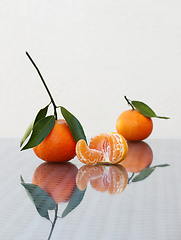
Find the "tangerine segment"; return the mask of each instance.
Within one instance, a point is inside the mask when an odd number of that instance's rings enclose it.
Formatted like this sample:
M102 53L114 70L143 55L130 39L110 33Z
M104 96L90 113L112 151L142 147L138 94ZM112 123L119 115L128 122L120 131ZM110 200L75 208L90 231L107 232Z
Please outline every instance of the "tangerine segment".
M90 181L91 187L100 192L107 192L110 194L118 194L122 192L125 188L127 186L128 178L128 174L126 170L123 166L119 165L112 165L98 164L94 165L85 165L81 167L78 171L76 178L76 182L77 186L80 190L84 190Z
M85 165L81 167L78 171L76 178L76 184L79 189L83 191L86 187L89 181L96 178L97 178L104 174L103 173L104 171L103 166L99 165Z
M123 160L126 156L128 150L128 146L126 141L124 138L124 137L117 133L102 133L104 134L100 134L92 138L91 139L89 146L90 149L95 149L102 152L104 157L103 156L103 160L100 162L108 163L112 163L114 164L119 162Z
M89 164L94 164L98 162L102 162L103 158L103 153L100 151L94 149L90 149L87 145L85 141L86 140L81 139L77 142L76 147L76 153L78 158L82 163Z

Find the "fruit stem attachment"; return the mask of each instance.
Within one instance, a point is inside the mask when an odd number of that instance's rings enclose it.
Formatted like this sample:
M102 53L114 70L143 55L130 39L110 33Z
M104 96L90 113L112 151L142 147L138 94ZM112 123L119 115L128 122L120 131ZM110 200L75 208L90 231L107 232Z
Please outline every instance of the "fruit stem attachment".
M129 106L130 105L132 108L133 111L135 109L131 101L132 100L129 100L125 95L124 97L126 100Z
M46 89L51 100L52 105L53 103L54 113L55 118L57 121L57 113L56 109L57 107L51 94L44 80L42 75L41 75L40 71L35 63L27 51L26 54L33 65L37 71L39 76L40 76L41 79L44 85L44 86Z

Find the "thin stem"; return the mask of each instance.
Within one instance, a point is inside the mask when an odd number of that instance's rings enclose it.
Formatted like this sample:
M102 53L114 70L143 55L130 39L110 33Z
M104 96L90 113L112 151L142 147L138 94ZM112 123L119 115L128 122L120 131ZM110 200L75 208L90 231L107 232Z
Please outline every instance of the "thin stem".
M130 182L134 176L136 174L134 173L133 172L131 176L128 180L128 184L130 184Z
M124 97L126 100L129 106L130 105L134 111L134 109L135 109L133 105L129 99L125 96Z
M53 221L51 230L49 235L48 240L50 240L52 234L55 226L56 220L57 222L57 216L58 218L57 214L58 210L58 205L57 203L55 210L55 214L54 221Z
M31 57L27 51L26 54L30 60L37 71L44 85L44 86L46 89L53 105L54 109L54 114L56 121L57 119L57 113L56 108L57 108L53 98L44 80L40 72L40 71Z

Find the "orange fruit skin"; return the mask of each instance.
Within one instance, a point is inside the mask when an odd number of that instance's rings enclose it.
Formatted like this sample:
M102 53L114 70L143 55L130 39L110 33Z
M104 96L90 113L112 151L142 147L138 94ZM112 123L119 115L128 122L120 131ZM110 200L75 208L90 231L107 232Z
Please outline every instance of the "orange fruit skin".
M145 142L141 141L139 142L128 142L128 153L126 157L121 163L121 165L125 167L125 168L128 172L137 173L141 171L145 168L150 166L153 160L153 153L151 147Z
M44 162L37 167L33 175L32 182L32 183L37 185L40 187L53 198L56 203L67 202L68 202L75 188L76 184L76 175L78 171L77 167L73 164L69 162L61 163L52 163Z
M146 139L151 133L153 129L153 124L152 119L143 115L136 109L134 110L127 110L122 113L118 118L116 122L116 128L117 132L123 136L127 141L140 141Z
M128 149L127 143L123 136L117 133L103 133L98 135L97 135L91 139L89 146L87 146L86 142L82 139L77 142L76 148L76 152L78 159L82 162L86 164L104 163L108 163L115 164L123 160L125 157L127 153Z
M58 121L57 119L53 128L47 137L37 146L33 148L35 154L41 159L48 162L63 162L68 161L74 158L76 154L75 149L76 145L76 141L75 141L68 125L64 119L59 119Z
M117 164L113 165L99 164L95 164L97 165L85 165L81 167L78 171L76 178L76 182L77 186L80 190L84 190L89 182L94 189L100 192L107 192L110 194L119 194L124 190L127 185L128 181L128 175L126 169L122 166Z

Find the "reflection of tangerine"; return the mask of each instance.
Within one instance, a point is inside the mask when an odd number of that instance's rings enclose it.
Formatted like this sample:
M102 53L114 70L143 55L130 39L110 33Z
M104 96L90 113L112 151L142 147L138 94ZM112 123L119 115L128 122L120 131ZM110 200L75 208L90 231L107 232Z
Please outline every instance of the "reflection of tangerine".
M76 166L73 164L69 162L63 163L47 163L47 162L39 165L35 171L33 176L32 183L37 185L40 187L53 198L56 203L65 202L67 202L70 198L76 185L76 175L78 170Z
M126 157L121 163L126 169L128 172L137 173L139 172L150 165L152 163L153 159L153 154L152 150L149 145L145 142L141 142L143 141L139 142L128 142L128 153Z
M82 139L77 142L76 148L76 152L78 159L82 162L86 164L105 163L112 163L114 164L119 162L123 160L125 157L127 153L128 148L127 143L123 136L117 133L104 133L97 135L94 137L92 137L88 148L86 142Z
M143 115L136 109L132 110L127 110L122 113L118 118L116 122L116 128L118 133L122 135L123 135L124 138L129 141L140 141L146 139L151 133L153 128L153 124L152 119Z
M37 156L43 160L47 161L48 162L61 162L68 161L75 157L76 153L75 152L76 141L75 141L68 125L64 119L60 119L55 122L55 124L53 128L47 137L37 146L33 148L34 151Z
M112 165L98 164L96 165L85 165L81 167L78 171L76 179L77 186L80 190L84 190L89 182L90 182L91 186L98 191L103 192L107 191L111 194L118 194L122 192L125 188L127 184L128 180L128 176L127 172L123 166L119 165Z

